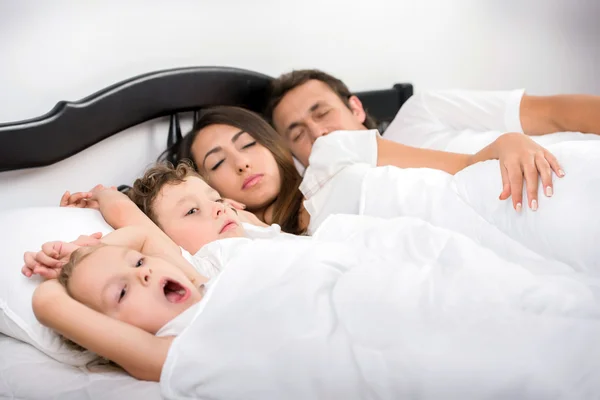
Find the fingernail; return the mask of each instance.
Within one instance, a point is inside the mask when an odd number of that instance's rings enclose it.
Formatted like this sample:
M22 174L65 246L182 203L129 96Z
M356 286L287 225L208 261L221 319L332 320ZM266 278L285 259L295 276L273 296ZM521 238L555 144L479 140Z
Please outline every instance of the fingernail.
M522 205L521 203L517 203L516 207L516 211L519 212L521 211Z
M538 207L538 205L537 200L532 200L531 205L531 209L534 211L536 211Z
M561 168L558 172L558 173L560 177L564 177L565 175L565 173Z
M547 197L551 197L553 195L553 191L552 187L548 186L547 185L545 192L545 193Z

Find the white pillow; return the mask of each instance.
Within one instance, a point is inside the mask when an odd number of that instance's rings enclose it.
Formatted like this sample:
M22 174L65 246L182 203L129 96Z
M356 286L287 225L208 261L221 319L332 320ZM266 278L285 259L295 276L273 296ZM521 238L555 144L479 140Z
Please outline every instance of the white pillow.
M91 234L95 232L109 233L113 230L104 220L98 210L52 207L35 207L4 210L0 211L0 253L2 257L0 264L0 332L6 335L30 344L60 362L76 366L82 366L93 360L96 356L90 352L82 352L69 348L55 332L41 325L37 320L32 309L31 301L34 290L42 280L38 277L34 278L27 278L20 273L23 265L23 255L25 251L38 251L43 243L57 240L72 241L82 234Z

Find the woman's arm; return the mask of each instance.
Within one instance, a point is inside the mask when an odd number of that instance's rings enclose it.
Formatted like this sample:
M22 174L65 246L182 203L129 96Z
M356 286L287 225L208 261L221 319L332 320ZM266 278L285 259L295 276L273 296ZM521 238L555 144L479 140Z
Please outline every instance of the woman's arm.
M441 170L451 174L455 174L465 168L477 162L495 158L493 152L487 147L475 155L454 153L408 146L382 138L377 135L377 147L378 153L377 162L377 166L383 166L390 165L402 168L429 168Z
M157 337L136 327L111 318L95 311L69 297L63 287L55 280L50 280L41 284L33 294L33 310L38 320L44 325L58 332L67 338L97 354L116 362L135 378L143 380L158 381L172 341L173 337Z
M552 176L553 171L560 177L565 176L562 168L554 156L527 136L517 133L509 133L501 136L485 148L473 155L461 154L411 147L387 140L377 136L377 166L391 165L403 168L432 168L454 174L469 166L482 161L498 159L500 163L503 189L499 199L504 200L512 196L514 209L520 210L523 196L523 184L526 184L529 205L533 210L537 210L538 176L540 176L544 188L544 192L551 195L553 191Z

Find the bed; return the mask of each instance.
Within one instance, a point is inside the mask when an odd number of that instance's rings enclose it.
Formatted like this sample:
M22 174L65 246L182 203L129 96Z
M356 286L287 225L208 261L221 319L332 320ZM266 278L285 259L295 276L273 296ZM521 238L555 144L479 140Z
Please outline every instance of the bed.
M29 120L0 124L0 211L33 207L54 207L65 190L77 191L87 190L98 183L126 187L171 144L182 137L182 132L188 131L203 108L215 105L237 105L259 112L264 108L268 84L272 78L260 73L235 68L215 67L190 67L151 72L115 84L76 102L61 101L47 114ZM138 381L110 366L78 367L62 364L28 344L0 333L0 398L31 399L63 399L160 398L158 384ZM369 113L374 116L383 132L403 104L413 93L412 84L402 83L389 88L356 93ZM0 265L0 279L12 274L19 275L19 265ZM0 296L0 307L6 304ZM26 279L10 275L14 279Z

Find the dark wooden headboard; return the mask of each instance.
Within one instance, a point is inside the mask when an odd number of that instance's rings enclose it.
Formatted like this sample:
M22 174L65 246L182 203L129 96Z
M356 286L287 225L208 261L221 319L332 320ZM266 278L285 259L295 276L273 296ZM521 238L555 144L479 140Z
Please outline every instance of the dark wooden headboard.
M130 127L158 117L171 116L170 137L178 134L178 113L194 111L217 105L236 105L261 113L266 105L268 86L272 78L263 74L242 69L223 67L189 67L153 72L122 81L75 102L61 101L47 114L28 120L0 124L0 171L46 166L62 160ZM403 103L413 94L412 84L396 84L392 88L356 93L369 113L380 123L390 123Z

